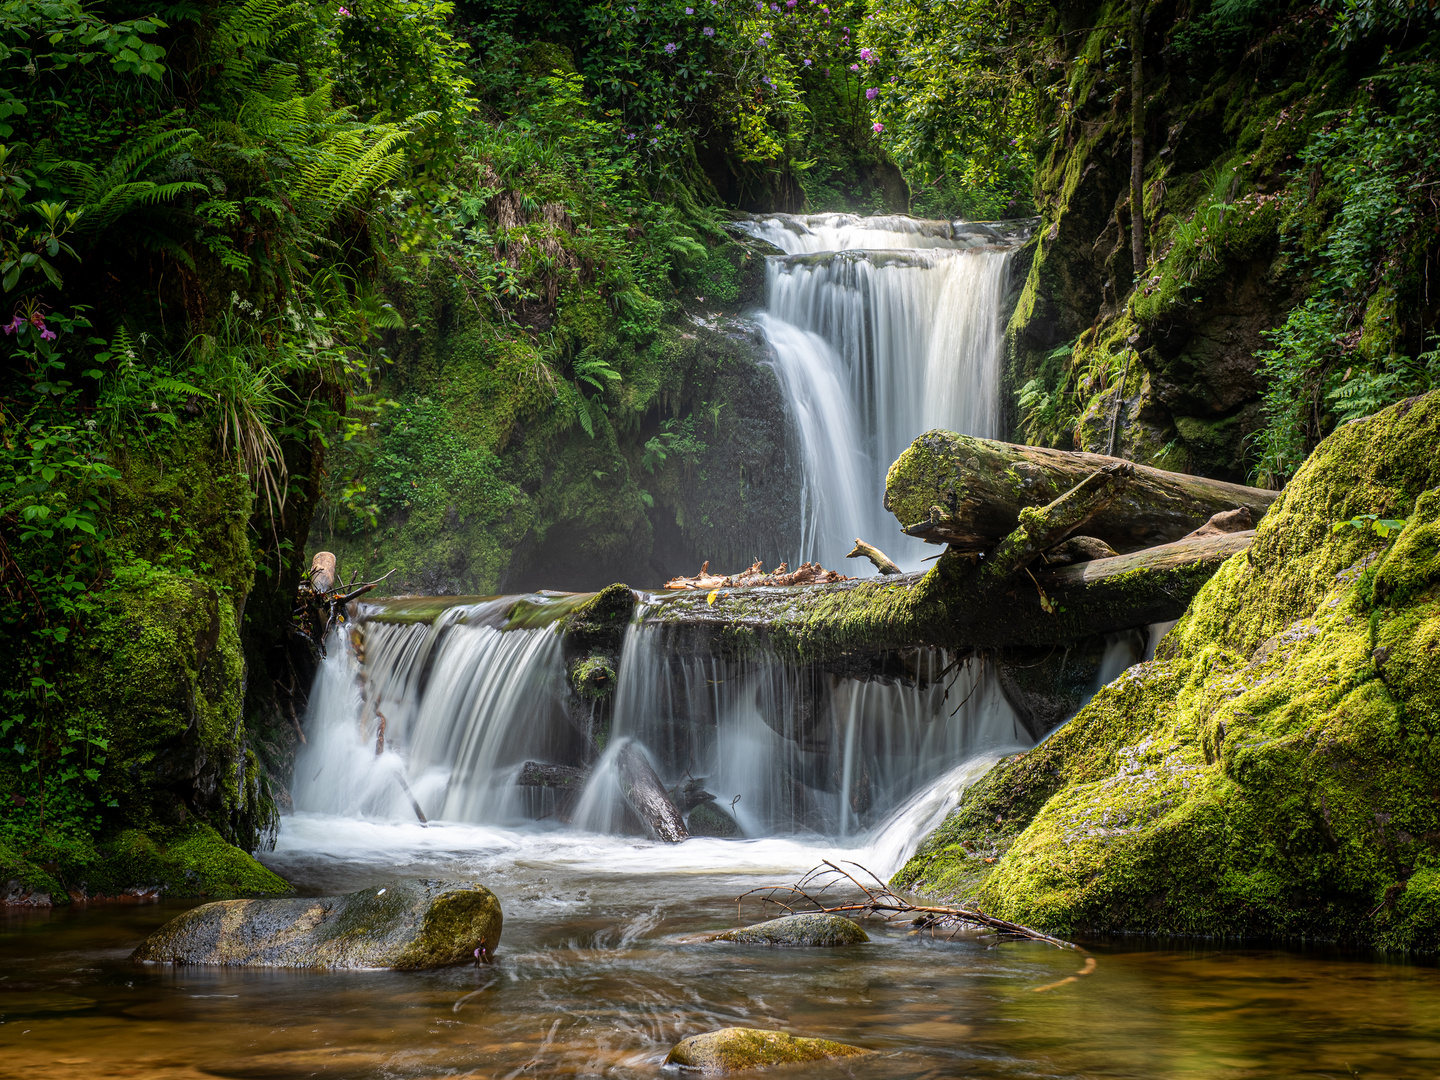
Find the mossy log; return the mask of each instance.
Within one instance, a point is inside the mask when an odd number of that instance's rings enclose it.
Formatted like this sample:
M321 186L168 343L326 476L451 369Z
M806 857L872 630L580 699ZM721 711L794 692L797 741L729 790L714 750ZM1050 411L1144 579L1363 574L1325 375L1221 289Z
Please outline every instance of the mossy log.
M646 623L667 628L667 648L677 653L744 655L766 653L827 663L858 653L928 645L953 649L1054 645L1180 617L1190 600L1228 558L1246 549L1255 533L1249 531L1186 539L1123 555L1025 572L998 583L984 574L983 561L947 551L932 572L800 588L721 590L711 603L705 595L678 594L650 608Z
M1101 455L1011 444L934 430L919 437L888 472L885 504L908 533L932 543L947 543L962 554L986 551L1017 528L1023 511L1053 502L1099 470L1124 465L1131 471L1127 484L1085 524L1085 533L1103 541L1121 553L1178 540L1218 513L1244 507L1257 522L1278 496L1277 492L1137 465Z

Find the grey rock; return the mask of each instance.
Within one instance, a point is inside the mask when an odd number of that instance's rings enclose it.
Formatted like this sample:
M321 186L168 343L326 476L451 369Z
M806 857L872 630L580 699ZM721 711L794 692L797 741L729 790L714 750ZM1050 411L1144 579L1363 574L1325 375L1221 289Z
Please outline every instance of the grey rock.
M838 915L822 913L808 913L788 916L718 934L710 940L740 943L795 947L829 947L869 942L868 935L853 921Z
M135 961L178 964L239 965L302 968L382 968L416 970L474 961L477 948L492 956L501 938L502 914L498 898L480 884L423 880L399 880L338 897L230 900L202 905L175 918L151 935L132 956Z

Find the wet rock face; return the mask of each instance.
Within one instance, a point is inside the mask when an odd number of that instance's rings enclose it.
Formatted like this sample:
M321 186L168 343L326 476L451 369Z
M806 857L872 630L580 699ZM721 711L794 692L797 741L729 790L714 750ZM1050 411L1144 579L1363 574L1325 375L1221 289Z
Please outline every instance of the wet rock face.
M693 1036L679 1042L667 1056L666 1064L698 1070L705 1075L717 1075L774 1065L856 1057L871 1053L861 1048L825 1039L796 1037L784 1033L750 1028L734 1027Z
M794 947L834 947L869 942L868 935L853 921L838 915L819 913L810 913L789 916L729 931L715 936L712 940L739 943Z
M502 915L498 899L479 884L425 880L400 880L338 897L237 900L206 904L177 917L150 936L131 958L140 962L306 968L382 968L418 970L474 961L476 948L493 954L500 940Z

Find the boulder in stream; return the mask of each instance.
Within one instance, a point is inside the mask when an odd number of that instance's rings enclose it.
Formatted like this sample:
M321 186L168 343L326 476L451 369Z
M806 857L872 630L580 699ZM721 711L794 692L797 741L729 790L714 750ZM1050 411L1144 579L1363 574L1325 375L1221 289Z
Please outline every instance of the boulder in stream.
M868 935L854 921L838 915L817 912L792 915L718 934L710 940L738 943L793 947L834 947L869 942Z
M418 970L474 961L477 948L493 954L501 936L502 916L499 901L484 885L430 880L398 880L337 897L232 900L205 904L178 916L151 935L132 956L135 961L180 964L237 965L301 968L379 968Z
M861 1056L872 1052L862 1048L824 1039L799 1037L780 1032L740 1027L732 1027L688 1037L673 1047L666 1059L666 1064L695 1069L706 1075L716 1075L775 1065Z

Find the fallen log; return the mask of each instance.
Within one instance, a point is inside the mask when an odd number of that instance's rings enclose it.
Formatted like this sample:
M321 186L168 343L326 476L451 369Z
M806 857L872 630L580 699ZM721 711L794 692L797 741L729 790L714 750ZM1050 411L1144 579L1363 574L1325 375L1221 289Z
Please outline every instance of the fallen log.
M706 594L679 593L650 608L645 624L666 629L666 648L676 654L771 655L833 665L853 656L926 645L952 649L1055 645L1180 617L1192 598L1225 560L1247 548L1255 533L1248 531L1185 539L1127 554L1053 567L1036 564L1001 582L988 581L971 559L947 552L931 575L914 574L836 583L797 590L763 589L721 590L710 603Z
M623 747L617 754L616 763L622 795L628 805L657 839L672 843L688 839L689 835L681 815L644 755L634 744Z
M1085 525L1085 532L1122 553L1183 538L1218 513L1244 507L1257 522L1280 493L1186 474L1173 473L1104 456L1005 443L933 429L916 440L892 466L887 477L885 505L897 518L905 532L931 543L948 544L963 554L988 550L1018 527L1022 510L1051 503L1106 466L1125 465L1134 471L1125 487Z

